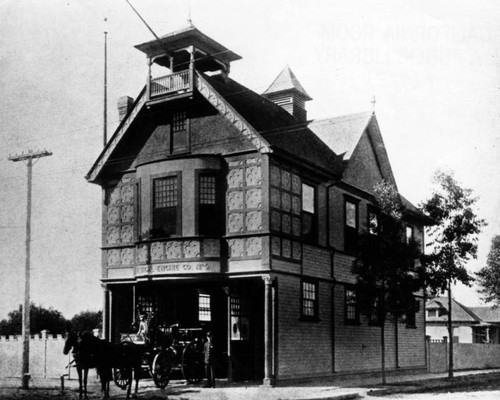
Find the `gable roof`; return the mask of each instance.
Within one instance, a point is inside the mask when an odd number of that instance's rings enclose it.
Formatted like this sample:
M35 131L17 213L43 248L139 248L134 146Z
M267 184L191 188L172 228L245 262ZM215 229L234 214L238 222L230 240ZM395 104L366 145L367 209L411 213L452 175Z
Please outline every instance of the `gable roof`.
M340 175L342 168L342 160L305 125L299 123L286 111L272 102L229 78L219 75L209 76L196 72L196 83L198 91L237 129L261 152L280 151L314 164L335 175ZM131 111L122 121L86 176L87 181L95 182L98 176L123 138L131 125L140 113L146 102L146 98L144 88L135 102Z
M338 176L342 170L342 162L332 149L328 146L307 127L307 123L298 123L287 111L260 95L229 78L219 75L207 76L200 73L201 78L210 84L218 95L232 106L257 132L271 147L272 151L282 151L305 161L309 161Z
M263 93L263 95L267 95L287 91L292 90L296 91L304 96L306 100L312 100L312 99L300 83L288 65L280 72L280 73L277 77L271 84Z
M363 112L361 113L353 114L326 119L320 119L311 121L308 126L310 129L338 155L342 156L344 160L349 160L364 131L365 131L373 115L371 112Z
M481 318L480 318L470 309L452 298L452 321L455 323L459 322L466 323L471 323L476 324L481 322ZM436 297L433 299L428 301L426 305L426 309L441 308L445 308L448 312L448 297ZM448 315L441 315L443 316L428 318L426 322L439 322L446 323L448 320Z

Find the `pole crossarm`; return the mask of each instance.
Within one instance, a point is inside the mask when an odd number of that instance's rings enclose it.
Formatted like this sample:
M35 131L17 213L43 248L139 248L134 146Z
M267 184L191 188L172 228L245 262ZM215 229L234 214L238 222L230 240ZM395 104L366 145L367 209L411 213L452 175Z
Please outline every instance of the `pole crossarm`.
M15 162L20 161L30 160L43 157L50 156L52 155L52 153L46 150L36 152L30 151L27 152L29 153L24 153L24 152L18 155L10 156L9 155L8 160L13 161Z

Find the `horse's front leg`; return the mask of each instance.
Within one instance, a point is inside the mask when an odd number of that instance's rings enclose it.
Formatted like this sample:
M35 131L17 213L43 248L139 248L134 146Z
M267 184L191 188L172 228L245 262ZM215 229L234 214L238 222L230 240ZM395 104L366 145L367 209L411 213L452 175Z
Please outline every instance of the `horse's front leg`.
M87 385L88 377L88 373L89 369L88 368L84 368L83 371L83 383L84 387L83 388L84 398L87 399L88 399Z
M83 390L82 373L82 368L77 364L76 368L77 370L78 377L79 383L79 398L82 399L83 394Z

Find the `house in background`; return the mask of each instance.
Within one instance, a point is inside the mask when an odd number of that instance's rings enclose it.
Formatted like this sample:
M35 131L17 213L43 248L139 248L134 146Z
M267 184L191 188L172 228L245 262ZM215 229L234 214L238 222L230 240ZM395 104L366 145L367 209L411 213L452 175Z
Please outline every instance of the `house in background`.
M500 308L486 307L466 307L452 298L452 315L453 341L463 343L487 343L500 344ZM426 303L426 335L433 339L443 339L443 337L448 337L448 297L436 297Z
M162 330L173 326L193 332L210 329L224 362L217 375L232 380L259 380L266 385L289 379L323 377L380 370L380 324L359 314L352 270L360 233L378 224L373 194L374 185L383 180L396 185L375 113L369 112L323 120L308 121L305 104L312 99L287 66L262 96L229 78L230 65L241 57L191 26L136 47L146 55L148 62L146 86L134 100L125 96L119 103L121 122L87 175L88 181L103 187L102 280L104 292L104 334L116 342L137 318L138 309L155 315ZM399 321L386 323L386 369L426 370L423 294L418 293L422 310ZM408 235L422 242L424 217L402 196Z

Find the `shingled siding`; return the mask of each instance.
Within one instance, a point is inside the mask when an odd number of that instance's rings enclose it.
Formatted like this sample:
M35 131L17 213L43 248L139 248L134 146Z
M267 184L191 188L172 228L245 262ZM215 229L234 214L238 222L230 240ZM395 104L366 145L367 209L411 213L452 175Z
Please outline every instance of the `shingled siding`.
M319 281L319 321L310 322L301 320L301 282L299 277L279 276L277 288L278 292L277 329L278 333L277 338L277 378L281 380L286 379L331 375L332 371L331 293L331 284Z
M380 326L369 326L366 317L361 316L359 325L345 324L345 286L340 284L335 286L334 294L335 310L335 372L342 372L369 371L376 371L380 370L381 365ZM391 322L387 322L385 329L386 359L386 367L393 370L396 366L395 337L395 331L394 326Z
M309 276L321 278L332 278L331 267L331 253L329 250L309 245L303 245L303 274Z
M422 367L426 365L425 352L425 327L423 299L420 299L420 311L415 316L415 327L408 327L403 323L398 323L398 341L399 367L403 368L410 367Z
M337 281L342 282L355 283L355 276L352 272L352 268L354 260L353 256L340 252L335 252L333 260L333 273L334 277Z

